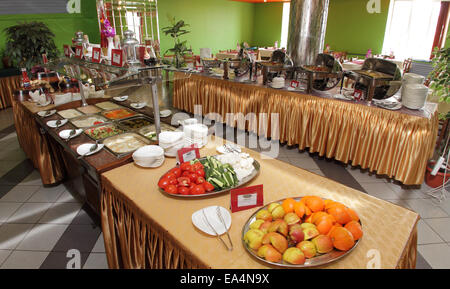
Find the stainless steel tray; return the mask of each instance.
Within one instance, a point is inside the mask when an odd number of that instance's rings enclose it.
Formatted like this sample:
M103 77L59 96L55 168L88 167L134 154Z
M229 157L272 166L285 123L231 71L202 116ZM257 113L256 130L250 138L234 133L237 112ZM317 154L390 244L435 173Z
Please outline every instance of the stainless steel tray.
M85 128L95 127L100 125L104 125L108 123L110 123L110 121L101 115L97 114L88 114L90 115L85 115L70 119L69 122L74 126L81 129L87 129ZM102 121L104 122L100 124L95 124L88 126L79 126L74 123L75 122L79 120L81 120L90 118L93 117L103 120Z
M112 121L119 121L127 119L141 115L141 114L138 113L132 110L125 107L121 108L107 110L104 110L100 112L101 115L108 119ZM106 114L117 110L124 110L128 112L133 115L131 115L126 117L120 118L110 118L106 116Z
M120 134L103 139L102 143L104 144L106 149L119 158L127 155L133 152L138 149L138 148L125 152L117 152L113 150L108 146L108 142L114 139L126 136L127 135L132 135L136 138L142 141L146 145L150 145L155 143L146 138L136 133L132 132L126 132L121 134Z
M83 133L93 140L95 141L99 141L112 137L116 136L120 134L126 133L127 131L119 127L116 123L112 122L107 122L109 123L105 123L97 125L92 127L88 127L83 129ZM98 139L92 136L88 133L86 131L93 129L99 129L102 127L106 127L108 126L112 126L122 131L114 135L101 138Z
M259 261L273 266L288 268L304 268L315 267L331 263L336 261L351 253L355 249L359 243L360 239L356 241L354 245L350 250L346 251L341 251L334 249L330 252L326 254L320 255L310 259L306 259L305 263L301 265L295 265L283 262L283 260L277 263L268 261L263 258L259 257L254 250L248 247L244 240L244 236L249 229L250 224L256 220L256 215L260 210L267 209L268 204L263 207L258 209L247 221L243 228L242 233L241 239L244 247L251 255ZM297 197L293 200L299 201L302 197ZM276 202L281 204L284 199L276 201ZM362 227L361 220L360 222Z
M149 125L154 125L154 121L150 118L146 116L142 115L137 115L129 118L118 120L116 120L116 123L118 123L119 127L124 130L137 132L138 131L144 127L148 126ZM149 122L149 124L141 126L142 127L136 128L132 128L125 124L123 123L136 120L140 120L138 119L142 119Z
M260 170L260 164L255 159L253 163L254 168L253 172L248 176L242 179L236 186L232 187L222 190L218 191L214 191L200 195L188 195L170 194L166 192L162 189L158 187L160 191L169 196L184 198L190 199L191 198L200 198L222 194L230 191L231 190L245 185L251 181L259 174ZM203 160L207 157L203 157L198 160ZM179 168L179 165L175 166ZM163 177L162 175L160 179ZM210 156L213 157L215 156Z

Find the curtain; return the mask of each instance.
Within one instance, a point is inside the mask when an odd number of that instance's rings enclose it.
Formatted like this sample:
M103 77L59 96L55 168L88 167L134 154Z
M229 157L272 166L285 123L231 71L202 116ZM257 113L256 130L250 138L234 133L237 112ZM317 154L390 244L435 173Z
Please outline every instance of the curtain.
M431 53L436 29L441 6L441 0L393 0L390 4L389 12L383 48L383 54L388 55L392 52L399 59L405 59L410 58L424 60L429 60Z

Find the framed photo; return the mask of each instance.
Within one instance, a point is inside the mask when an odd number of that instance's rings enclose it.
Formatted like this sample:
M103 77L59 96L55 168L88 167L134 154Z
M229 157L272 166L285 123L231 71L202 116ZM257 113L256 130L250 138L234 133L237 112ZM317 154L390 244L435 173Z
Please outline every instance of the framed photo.
M118 66L118 67L122 67L123 65L123 51L120 49L112 49L111 56L111 65Z
M97 47L93 47L92 50L92 62L98 63L101 61L101 57L102 51L101 53L101 48Z

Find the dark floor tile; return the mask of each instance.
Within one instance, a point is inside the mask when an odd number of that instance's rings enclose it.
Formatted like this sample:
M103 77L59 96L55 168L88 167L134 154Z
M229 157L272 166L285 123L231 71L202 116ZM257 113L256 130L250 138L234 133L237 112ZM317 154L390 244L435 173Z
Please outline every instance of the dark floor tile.
M4 196L15 187L11 185L0 185L0 199Z
M90 225L93 227L101 227L101 223L100 218L94 211L86 202L82 207L81 209L72 221L71 224L78 225Z
M78 225L70 224L57 243L53 248L52 251L57 252L66 252L71 249L76 249L82 252L90 253L99 237L101 233L101 227L93 227L89 225Z
M419 252L417 252L416 267L416 269L432 269L431 265L429 264Z
M0 140L10 134L14 132L15 132L15 125L13 125L15 124L11 125L5 128L0 131Z
M33 172L34 168L30 160L26 159L17 165L12 169L1 177L0 178L0 185L13 186L17 185L18 184L23 180L30 174Z
M74 258L71 256L67 257L67 252L50 252L50 253L44 261L40 267L40 269L71 269L72 267L67 268L68 263ZM78 268L82 269L88 258L90 253L86 253L80 252L80 267Z

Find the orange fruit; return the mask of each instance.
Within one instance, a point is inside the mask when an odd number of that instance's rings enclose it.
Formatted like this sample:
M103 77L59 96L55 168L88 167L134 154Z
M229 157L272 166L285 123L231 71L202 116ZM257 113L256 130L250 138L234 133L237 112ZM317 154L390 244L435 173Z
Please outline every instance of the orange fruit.
M296 202L295 200L291 198L287 198L281 204L286 214L292 212L294 212L294 206Z
M305 206L305 214L306 216L310 216L312 213L311 209L309 207Z
M357 222L359 221L359 217L357 213L353 210L349 208L347 208L347 212L350 216L352 220Z
M327 216L329 215L325 212L321 211L313 213L312 212L311 219L312 223L315 224L316 224L317 221L323 217Z
M324 204L324 200L317 196L310 196L306 201L306 206L310 208L312 212L318 212L323 210L325 206Z
M329 221L334 225L336 222L335 218L331 215L330 214L326 214L326 215L321 216L316 219L315 223L317 224L324 220L325 219Z
M344 225L347 223L352 220L350 216L347 211L347 209L344 205L340 204L342 205L336 205L330 208L327 212L335 218L336 222L342 224L340 225Z
M303 203L306 207L306 200L311 196L305 196L301 198L299 202Z
M353 247L355 242L352 234L350 231L343 227L334 227L331 233L330 232L330 237L333 243L333 246L337 249L343 251L347 251Z
M330 220L326 218L322 218L321 221L316 224L316 227L320 234L323 235L327 235L330 230L332 229L333 225L333 224Z
M311 223L312 225L312 215L311 215L307 217L304 222L307 223Z
M345 228L351 233L355 241L360 239L363 235L363 232L361 226L359 222L353 220L353 221L348 222L344 227Z
M294 212L299 216L297 217L302 218L304 216L306 209L304 204L300 202L296 202L294 205Z

